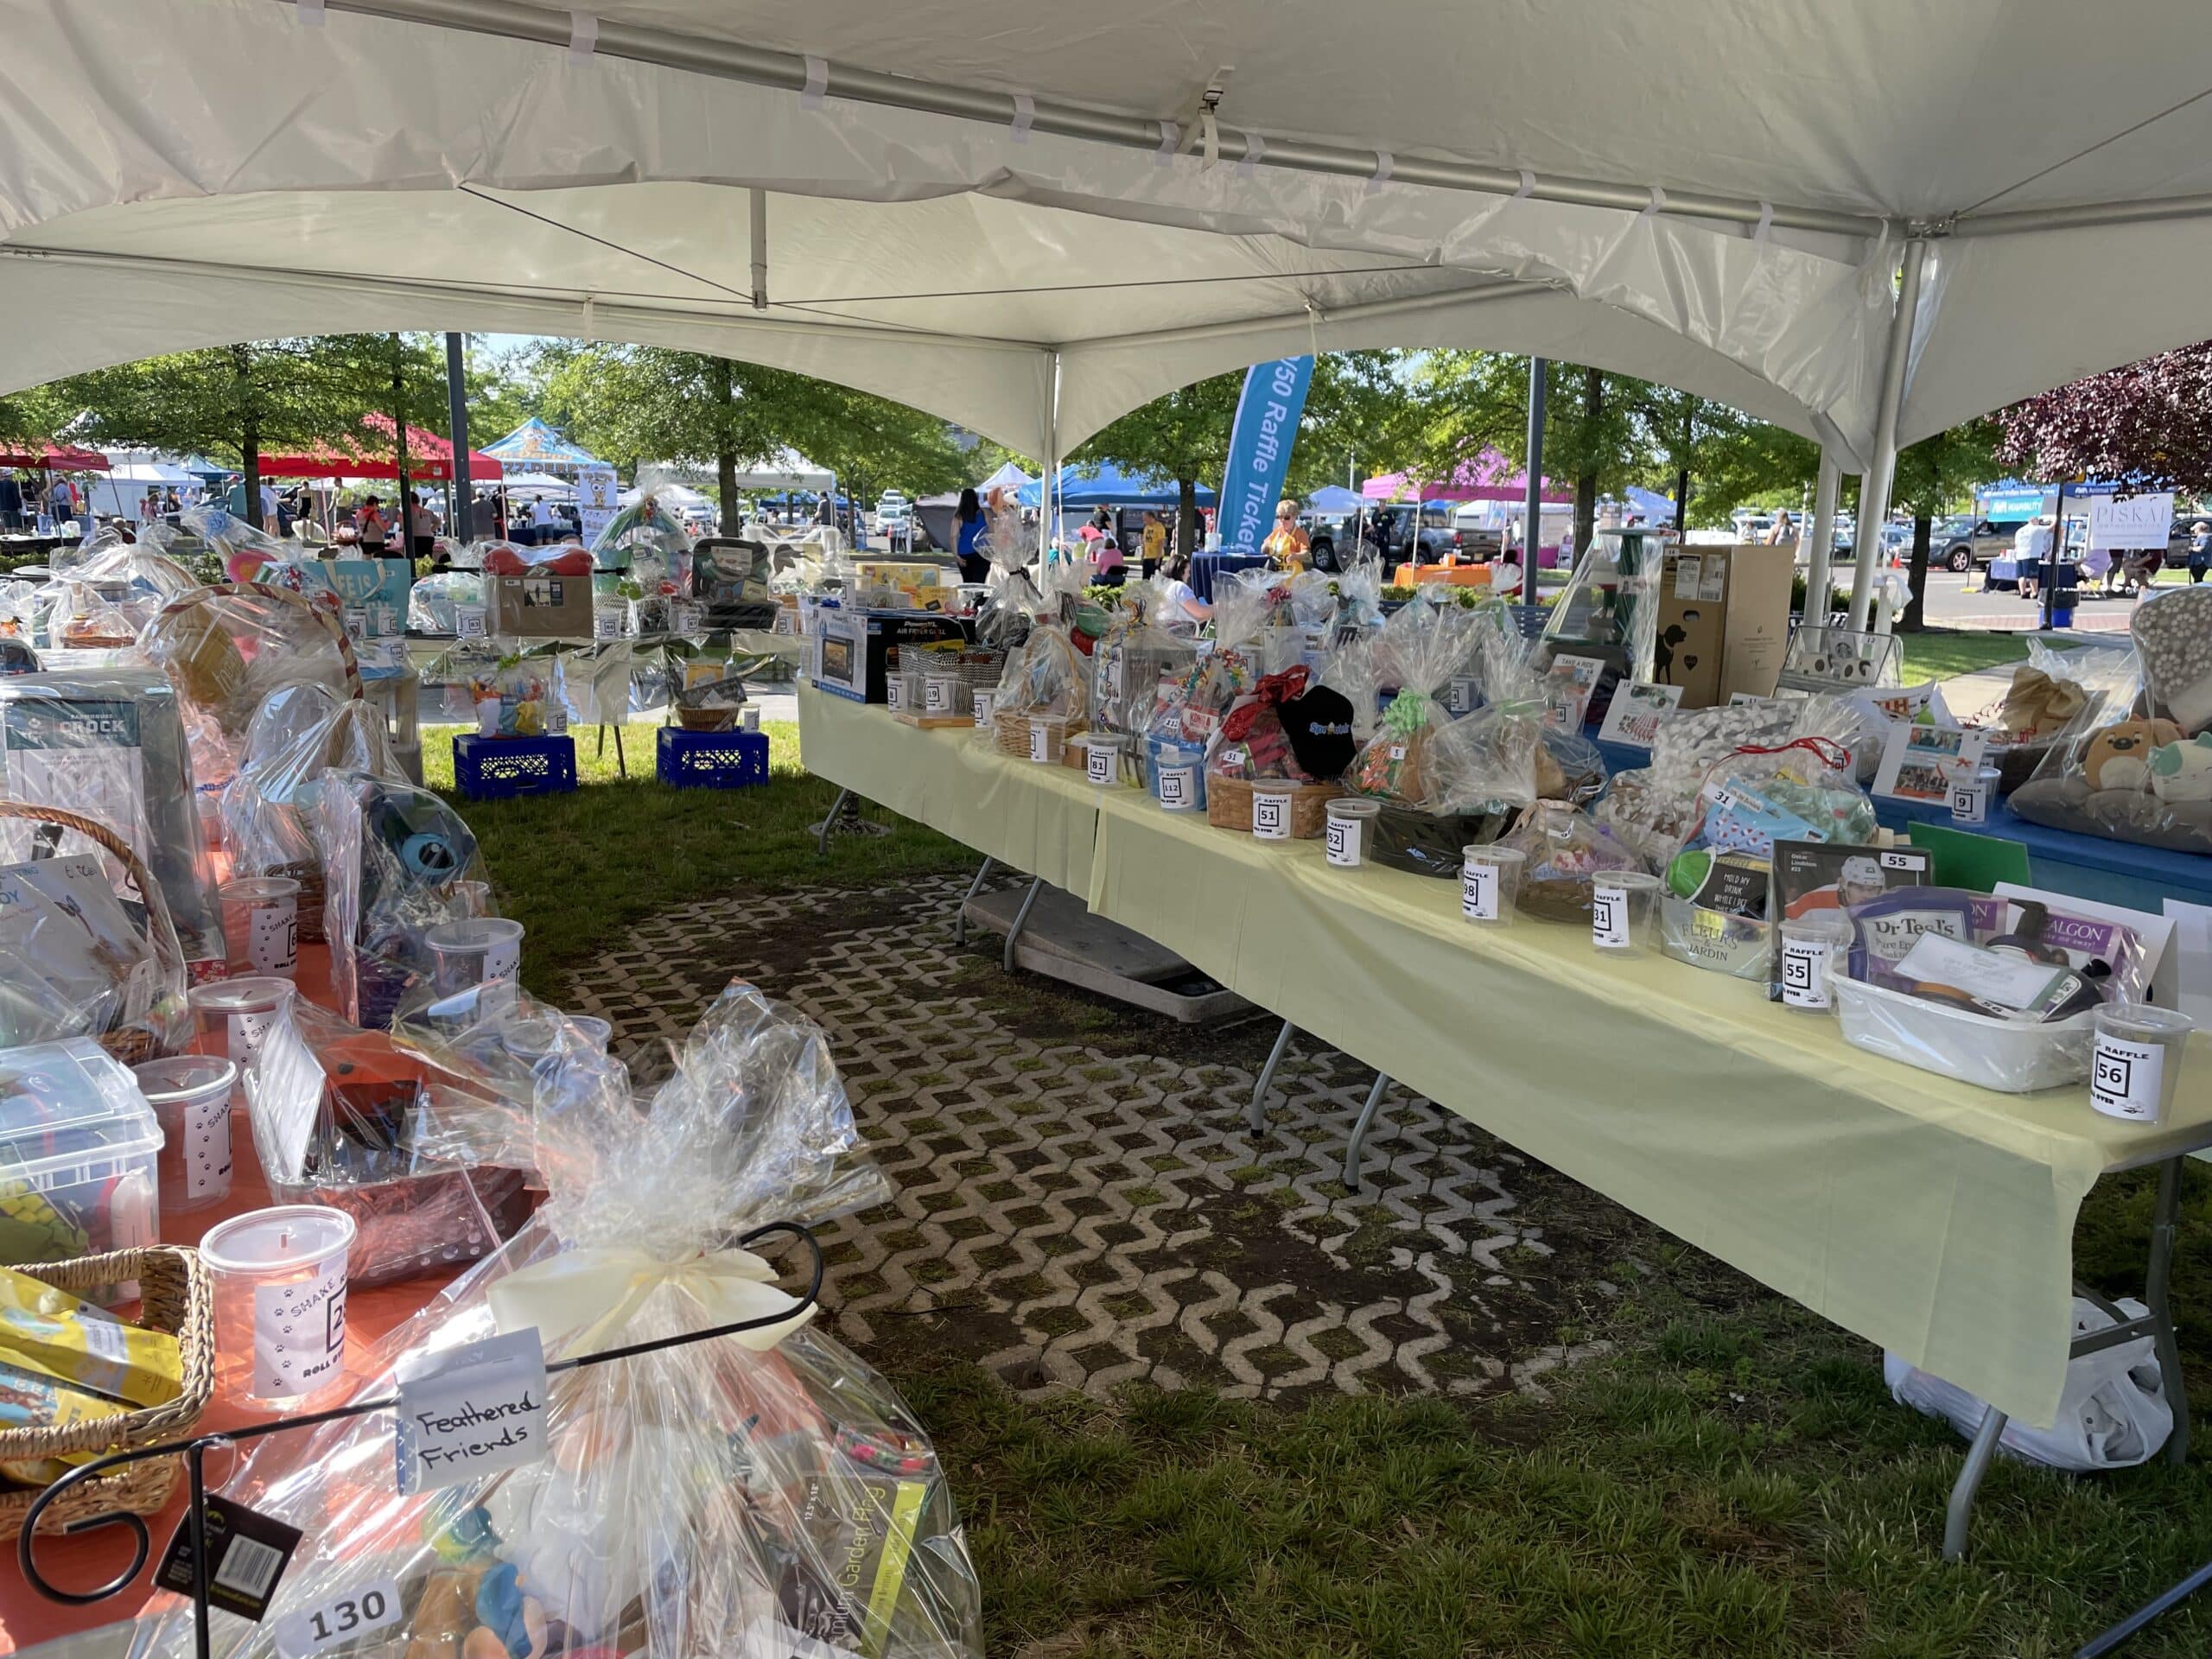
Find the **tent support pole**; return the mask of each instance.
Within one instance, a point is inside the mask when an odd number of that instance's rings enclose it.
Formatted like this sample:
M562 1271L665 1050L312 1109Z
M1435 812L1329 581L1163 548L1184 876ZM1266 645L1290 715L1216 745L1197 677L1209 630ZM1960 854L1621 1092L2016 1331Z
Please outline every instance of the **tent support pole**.
M1851 613L1853 628L1864 632L1869 626L1873 600L1873 585L1891 490L1897 453L1897 432L1929 243L1916 238L1905 245L1896 308L1889 329L1878 409L1874 453L1861 483Z
M767 197L765 189L756 187L749 190L751 276L751 305L755 311L766 310L769 303L767 294Z
M463 334L449 331L445 334L450 440L453 465L448 491L449 509L446 532L460 543L474 539L470 521L473 486L467 402L467 383Z
M1825 625L1829 607L1834 524L1840 481L1840 469L1828 445L1821 448L1808 534L1807 564L1807 595L1801 620L1804 626Z
M1529 359L1526 440L1527 455L1522 556L1522 588L1518 602L1528 606L1539 603L1541 590L1539 548L1541 541L1543 461L1547 415L1548 362L1541 356Z

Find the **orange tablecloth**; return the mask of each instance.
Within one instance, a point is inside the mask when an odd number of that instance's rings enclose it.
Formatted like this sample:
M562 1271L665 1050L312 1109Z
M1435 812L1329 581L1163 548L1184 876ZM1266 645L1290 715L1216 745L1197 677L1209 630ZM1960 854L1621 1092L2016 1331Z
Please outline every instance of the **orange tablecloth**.
M0 1652L13 1652L61 1636L133 1618L152 1593L151 1574L183 1515L185 1486L181 1478L170 1503L159 1516L146 1517L154 1541L153 1552L137 1581L118 1596L86 1606L51 1603L29 1587L21 1573L13 1537L3 1541L4 1565L0 1565ZM371 1380L362 1359L388 1332L414 1314L454 1275L432 1274L392 1285L348 1291L346 1311L348 1382L357 1386ZM43 1537L37 1545L40 1569L48 1580L63 1588L85 1589L106 1582L128 1564L132 1546L127 1529L118 1527L83 1538ZM187 1215L163 1217L161 1237L168 1243L194 1245L219 1221L271 1205L244 1112L234 1114L232 1187L225 1202ZM318 1003L330 1003L327 948L308 944L301 948L297 982L302 993ZM202 1433L264 1419L269 1414L218 1393L199 1425ZM219 1456L210 1460L210 1475L220 1477L225 1460Z

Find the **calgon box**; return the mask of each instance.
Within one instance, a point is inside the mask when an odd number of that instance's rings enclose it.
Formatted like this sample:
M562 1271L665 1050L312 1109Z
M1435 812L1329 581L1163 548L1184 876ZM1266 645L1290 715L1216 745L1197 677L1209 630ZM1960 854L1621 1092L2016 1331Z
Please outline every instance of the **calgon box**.
M965 633L957 620L917 612L857 610L823 607L817 611L812 643L812 682L817 689L859 702L880 703L887 702L887 653L895 646L965 639Z
M490 575L485 578L490 601L490 629L494 637L591 640L594 637L593 584L589 575L563 575L531 573L520 575Z

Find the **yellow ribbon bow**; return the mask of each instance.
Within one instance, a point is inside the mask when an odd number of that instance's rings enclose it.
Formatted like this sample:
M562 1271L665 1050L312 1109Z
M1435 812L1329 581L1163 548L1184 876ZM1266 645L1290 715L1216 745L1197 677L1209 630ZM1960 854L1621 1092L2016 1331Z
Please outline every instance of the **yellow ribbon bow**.
M491 1287L487 1296L498 1326L503 1332L536 1326L548 1351L577 1331L585 1334L566 1350L569 1357L620 1345L629 1322L656 1289L665 1285L692 1300L702 1311L704 1329L786 1314L776 1322L733 1334L731 1339L754 1351L766 1351L813 1318L816 1309L777 1287L775 1268L751 1251L731 1249L668 1262L639 1249L608 1247L569 1250L514 1272Z

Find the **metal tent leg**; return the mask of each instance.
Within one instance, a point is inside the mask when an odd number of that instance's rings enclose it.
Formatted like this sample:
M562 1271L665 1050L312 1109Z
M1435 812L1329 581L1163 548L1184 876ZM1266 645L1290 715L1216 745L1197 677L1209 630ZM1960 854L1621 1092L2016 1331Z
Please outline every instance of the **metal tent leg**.
M1248 1128L1254 1135L1265 1134L1265 1103L1274 1074L1287 1051L1296 1028L1291 1020L1285 1020L1256 1081L1247 1112Z
M850 790L841 787L830 810L822 822L817 827L817 857L826 857L828 841L842 814L854 798Z
M1942 1554L1946 1560L1955 1561L1964 1559L1972 1514L1980 1487L1994 1457L2007 1415L1993 1407L1988 1407L1952 1491L1948 1506Z
M1354 1124L1347 1146L1344 1171L1344 1180L1348 1188L1357 1192L1360 1186L1359 1166L1363 1141L1377 1112L1382 1097L1391 1081L1389 1074L1378 1072L1369 1095Z
M2176 1238L2183 1173L2182 1160L2170 1159L2160 1166L2145 1282L2145 1302L2156 1325L2154 1348L2173 1419L2172 1430L2164 1451L2167 1462L2179 1466L2186 1459L2190 1433L2188 1402L2169 1299L2171 1262Z
M959 905L956 918L955 941L957 945L964 946L967 936L966 906L974 899L994 866L994 858L986 855Z
M613 733L618 758L618 769L620 776L626 781L627 774L622 728L618 724L613 729Z
M1033 879L1010 926L1006 938L1002 960L1003 970L1009 974L1014 972L1017 944L1032 909L1045 884L1040 877Z

